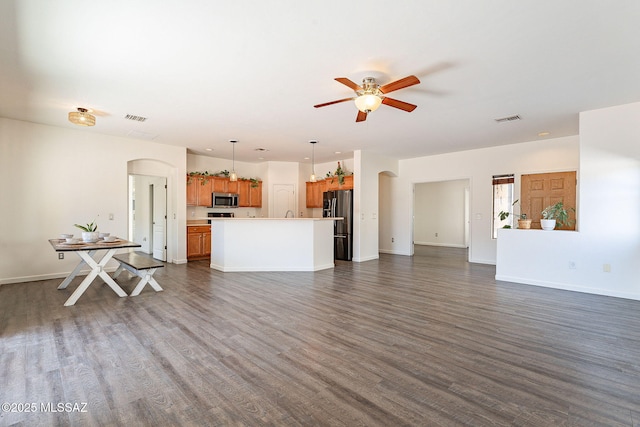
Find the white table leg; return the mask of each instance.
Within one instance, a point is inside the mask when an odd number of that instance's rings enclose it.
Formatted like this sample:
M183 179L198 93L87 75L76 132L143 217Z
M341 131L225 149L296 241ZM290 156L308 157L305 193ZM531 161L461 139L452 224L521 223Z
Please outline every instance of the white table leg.
M91 271L69 298L64 305L67 306L73 305L86 290L92 282L98 275L121 297L126 297L127 295L121 287L104 271L104 267L111 258L116 253L117 249L109 249L99 262L97 262L91 257L96 251L78 251L76 252L87 265L91 267Z
M66 289L67 287L71 282L80 272L84 265L86 265L85 261L84 261L81 256L81 260L79 263L66 279L59 285L57 289ZM94 250L89 252L89 256L92 257L96 251Z

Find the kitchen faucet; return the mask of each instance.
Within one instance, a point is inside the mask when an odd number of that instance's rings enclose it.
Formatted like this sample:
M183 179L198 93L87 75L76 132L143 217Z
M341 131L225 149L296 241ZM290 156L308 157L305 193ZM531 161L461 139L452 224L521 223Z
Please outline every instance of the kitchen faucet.
M290 212L292 216L290 217L295 218L295 215L293 211L291 210L287 210L287 211L285 215L285 219L286 217L287 219Z

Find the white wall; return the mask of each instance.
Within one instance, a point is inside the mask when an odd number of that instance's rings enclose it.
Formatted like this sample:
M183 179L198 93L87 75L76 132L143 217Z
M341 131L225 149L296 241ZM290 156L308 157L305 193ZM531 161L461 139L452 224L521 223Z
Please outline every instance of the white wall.
M640 299L640 227L638 216L640 209L640 146L638 137L640 133L640 103L626 105L585 112L580 114L580 154L579 199L577 214L579 221L579 232L549 231L500 230L496 279L634 299Z
M363 151L357 149L354 153L354 202L353 261L360 262L379 258L380 246L379 221L378 223L380 190L379 183L381 173L387 173L395 175L398 173L398 160ZM394 221L394 218L386 218L385 221Z
M395 243L385 240L381 242L381 250L398 254L411 255L413 246L411 228L414 201L413 192L414 184L427 182L466 179L470 180L470 209L471 215L469 257L470 262L496 264L496 240L492 238L491 227L492 205L492 190L491 179L493 175L509 173L514 173L517 177L526 173L538 173L569 170L577 170L579 165L579 140L577 136L569 137L544 140L404 160L399 161L399 176L388 179L389 200L388 202L390 221L384 222L392 228L384 231L385 236L394 236ZM520 185L518 178L515 186L518 193Z
M184 183L186 152L184 148L140 140L102 135L91 131L62 128L0 118L0 237L0 284L63 277L78 263L79 258L73 254L66 254L66 259L60 261L47 240L56 237L61 233L80 233L73 223L86 223L96 219L100 230L119 236L127 236L128 206L128 162L137 159L155 159L170 165L175 173L167 180L171 195L168 202L169 254L171 262L186 260L186 222L185 218L186 190ZM109 214L113 214L115 219L109 220Z
M469 186L469 180L454 180L438 182L416 184L414 200L414 244L456 247L466 247L465 240L465 191Z

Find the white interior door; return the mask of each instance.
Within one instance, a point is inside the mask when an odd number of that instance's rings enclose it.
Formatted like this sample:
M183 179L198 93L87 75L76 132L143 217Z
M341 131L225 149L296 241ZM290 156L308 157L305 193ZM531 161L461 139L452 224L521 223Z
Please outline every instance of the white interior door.
M275 218L284 218L289 211L289 217L295 216L296 209L295 196L295 186L292 184L274 184L273 189L273 200L274 198L273 208L271 216Z
M166 179L158 179L158 181L164 181L159 183L157 182L150 185L150 191L152 212L151 216L152 220L152 227L151 234L152 238L153 258L164 261L166 261L166 225L167 221L166 208L166 190Z

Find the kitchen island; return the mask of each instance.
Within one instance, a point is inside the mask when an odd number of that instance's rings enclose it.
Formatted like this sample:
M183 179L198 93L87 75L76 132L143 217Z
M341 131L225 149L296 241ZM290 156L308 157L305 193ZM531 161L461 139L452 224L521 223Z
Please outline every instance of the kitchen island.
M256 271L316 271L334 267L334 221L342 218L209 218L211 222L211 268L225 272Z

